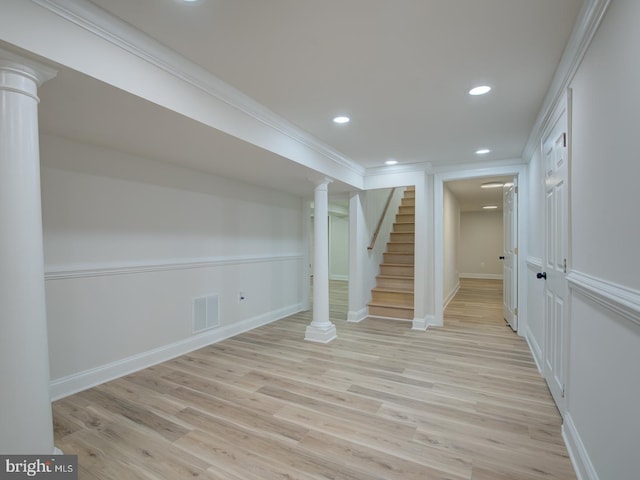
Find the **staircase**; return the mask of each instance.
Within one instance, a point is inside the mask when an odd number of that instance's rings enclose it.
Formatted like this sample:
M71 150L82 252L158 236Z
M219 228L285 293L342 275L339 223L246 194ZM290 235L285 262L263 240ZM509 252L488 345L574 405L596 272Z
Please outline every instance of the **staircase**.
M414 254L415 232L415 187L407 187L404 193L387 247L382 264L380 266L380 273L376 278L376 286L372 291L372 300L368 303L369 315L376 316L410 320L414 319Z

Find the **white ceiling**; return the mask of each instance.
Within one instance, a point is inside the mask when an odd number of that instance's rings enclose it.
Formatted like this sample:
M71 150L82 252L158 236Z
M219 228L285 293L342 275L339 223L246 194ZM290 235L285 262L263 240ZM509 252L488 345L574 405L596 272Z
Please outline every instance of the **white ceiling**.
M97 5L184 56L364 167L377 167L391 157L402 163L430 162L434 166L520 158L583 0L201 0L191 4L175 0L92 0ZM299 194L310 190L305 168L77 73L62 69L58 77L41 87L41 131L173 162ZM490 84L494 91L483 97L470 97L465 92L476 84ZM349 125L335 126L330 119L341 112L353 118ZM490 154L479 158L474 153L480 146L492 149ZM229 161L212 163L207 161L214 154Z
M486 205L496 205L499 211L502 211L503 203L503 188L481 188L482 184L495 182L502 183L513 182L513 176L495 176L493 177L487 177L450 181L445 183L446 188L448 188L457 200L461 212L473 212L486 211L482 207Z

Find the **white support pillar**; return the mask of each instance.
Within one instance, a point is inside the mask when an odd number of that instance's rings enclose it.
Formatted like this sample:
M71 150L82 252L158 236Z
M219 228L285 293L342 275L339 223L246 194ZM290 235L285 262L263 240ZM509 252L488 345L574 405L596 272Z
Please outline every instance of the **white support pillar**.
M414 317L412 323L412 330L426 330L428 326L436 326L433 303L433 290L434 286L433 261L433 194L432 177L426 174L421 178L417 179L415 187L415 241L416 247L415 252L414 279Z
M313 267L314 271L313 284L313 318L311 324L306 328L305 340L323 343L327 343L336 338L336 327L329 319L329 255L328 222L328 186L331 180L326 179L315 188L314 205L314 247L313 256L314 260Z
M351 192L349 200L349 278L348 301L348 311L347 322L360 322L367 318L368 313L367 302L368 298L366 294L364 272L366 267L365 262L369 255L367 249L369 239L365 237L366 225L360 192Z
M7 51L0 50L0 390L0 451L4 454L54 454L52 417L49 387L50 380L45 296L39 153L37 88L45 81L55 76L55 71Z

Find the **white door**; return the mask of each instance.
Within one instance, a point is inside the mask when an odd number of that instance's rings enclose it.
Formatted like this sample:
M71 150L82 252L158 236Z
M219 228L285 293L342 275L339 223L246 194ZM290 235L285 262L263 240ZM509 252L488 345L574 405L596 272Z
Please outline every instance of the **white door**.
M543 140L543 151L545 166L545 242L543 265L543 271L537 276L545 281L544 293L545 317L544 362L544 375L556 403L562 413L564 406L564 398L566 359L566 346L568 287L566 278L568 255L568 203L569 199L568 180L568 158L567 113L564 109L550 132Z
M503 312L504 318L514 331L517 331L518 325L518 308L517 257L517 227L518 223L517 218L517 176L513 181L505 185L503 192L503 221L504 243L503 268Z

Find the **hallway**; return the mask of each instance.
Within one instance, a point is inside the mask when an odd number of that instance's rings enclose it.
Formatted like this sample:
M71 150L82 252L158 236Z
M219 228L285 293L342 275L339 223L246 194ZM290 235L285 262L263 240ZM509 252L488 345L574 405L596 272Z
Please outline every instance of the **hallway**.
M501 292L499 282L463 281L461 290L447 309L444 328L415 333L406 322L369 319L355 325L335 318L339 338L327 345L300 341L311 314L304 312L53 403L57 446L67 453L78 453L81 479L268 479L272 478L372 480L376 479L527 480L575 478L560 433L560 417L523 341L503 323L500 307ZM332 283L332 295L345 298L346 283Z

